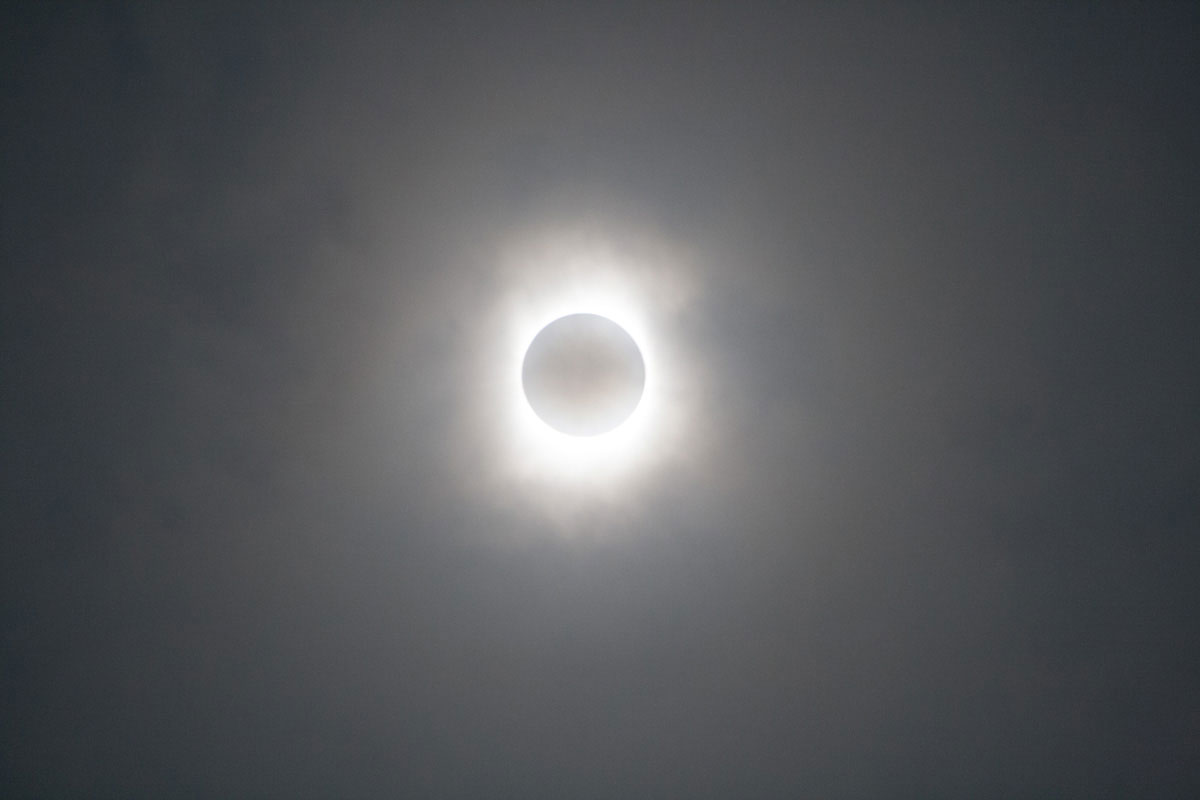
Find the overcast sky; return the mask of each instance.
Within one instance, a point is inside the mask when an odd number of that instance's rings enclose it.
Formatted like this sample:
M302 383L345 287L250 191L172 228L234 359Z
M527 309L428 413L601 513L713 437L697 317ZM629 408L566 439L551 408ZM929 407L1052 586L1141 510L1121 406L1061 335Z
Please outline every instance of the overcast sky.
M25 4L0 20L2 187L0 193L0 793L7 797L825 798L1182 797L1200 793L1200 14L1195 4L492 4L471 5ZM569 480L514 439L509 348L522 308L590 281L603 266L633 299L647 323L648 380L670 377L628 464L595 480Z

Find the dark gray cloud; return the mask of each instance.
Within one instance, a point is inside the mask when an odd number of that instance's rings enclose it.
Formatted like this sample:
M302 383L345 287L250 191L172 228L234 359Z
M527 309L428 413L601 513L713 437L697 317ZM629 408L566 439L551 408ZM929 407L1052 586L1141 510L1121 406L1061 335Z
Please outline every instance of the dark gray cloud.
M32 5L4 12L0 389L4 514L0 575L0 785L5 796L1083 797L1192 795L1200 785L1196 607L1200 343L1195 317L1200 121L1199 15L1187 5L1103 8L489 3L443 7ZM635 470L590 485L528 480L502 384L514 309L585 273L595 252L612 259L653 328L670 390ZM554 267L578 246L583 266Z

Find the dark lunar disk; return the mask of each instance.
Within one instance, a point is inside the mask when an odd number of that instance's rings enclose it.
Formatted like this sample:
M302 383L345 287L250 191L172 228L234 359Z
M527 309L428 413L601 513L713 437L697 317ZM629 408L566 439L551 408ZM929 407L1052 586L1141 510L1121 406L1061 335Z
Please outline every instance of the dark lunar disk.
M630 335L613 321L595 314L572 314L555 320L540 331L529 346L523 363L522 380L526 397L535 413L550 426L564 433L577 436L592 436L612 430L626 420L635 409L642 395L645 381L645 366L640 350Z

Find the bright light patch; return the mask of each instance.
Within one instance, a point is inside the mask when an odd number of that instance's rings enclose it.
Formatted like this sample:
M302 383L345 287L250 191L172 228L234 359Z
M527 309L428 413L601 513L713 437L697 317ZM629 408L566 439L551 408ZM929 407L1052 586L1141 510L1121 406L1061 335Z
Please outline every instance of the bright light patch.
M661 409L661 364L657 356L652 328L637 303L608 280L595 285L566 289L558 299L546 298L523 309L514 324L508 368L508 406L522 469L551 476L557 473L567 480L610 477L614 471L633 466L654 443L653 425ZM521 367L529 344L540 330L559 317L577 313L590 313L606 317L625 329L637 343L645 363L646 377L642 396L631 416L613 430L591 437L572 436L555 430L538 417L530 406L521 383Z
M672 312L679 293L660 269L615 256L607 249L564 240L525 250L520 264L511 259L520 282L510 293L501 315L507 331L497 384L501 389L505 415L503 451L504 472L522 482L570 487L603 492L615 488L672 452L679 441L684 419L677 369L672 369L669 341L660 323ZM574 436L557 431L536 415L530 406L522 384L522 365L531 341L547 325L560 317L583 313L606 317L629 333L640 349L646 373L642 398L629 418L611 431L593 436Z

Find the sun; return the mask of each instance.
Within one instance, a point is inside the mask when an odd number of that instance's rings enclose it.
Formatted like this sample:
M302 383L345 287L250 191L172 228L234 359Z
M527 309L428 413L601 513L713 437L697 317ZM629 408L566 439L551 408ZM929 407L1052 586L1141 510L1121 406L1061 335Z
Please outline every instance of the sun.
M595 482L609 478L616 472L634 467L654 443L653 428L659 408L659 380L661 376L652 328L645 313L631 297L623 297L616 287L598 285L565 292L556 300L548 300L527 310L516 325L508 364L510 377L507 403L519 461L523 471L573 482L583 480ZM587 314L610 320L629 334L641 353L645 375L641 396L629 416L612 429L588 436L575 435L557 430L537 415L530 403L521 379L526 355L536 335L549 324L564 317Z
M597 495L619 491L674 454L685 439L688 419L685 382L668 324L678 305L679 291L668 270L644 253L622 253L602 239L558 236L519 248L509 258L511 289L504 294L497 332L503 332L503 348L494 361L499 396L494 399L504 413L499 427L501 472L507 479L537 487ZM617 325L636 345L644 372L644 384L631 412L614 427L588 436L564 432L547 423L531 406L522 378L529 347L539 333L556 320L590 314Z

